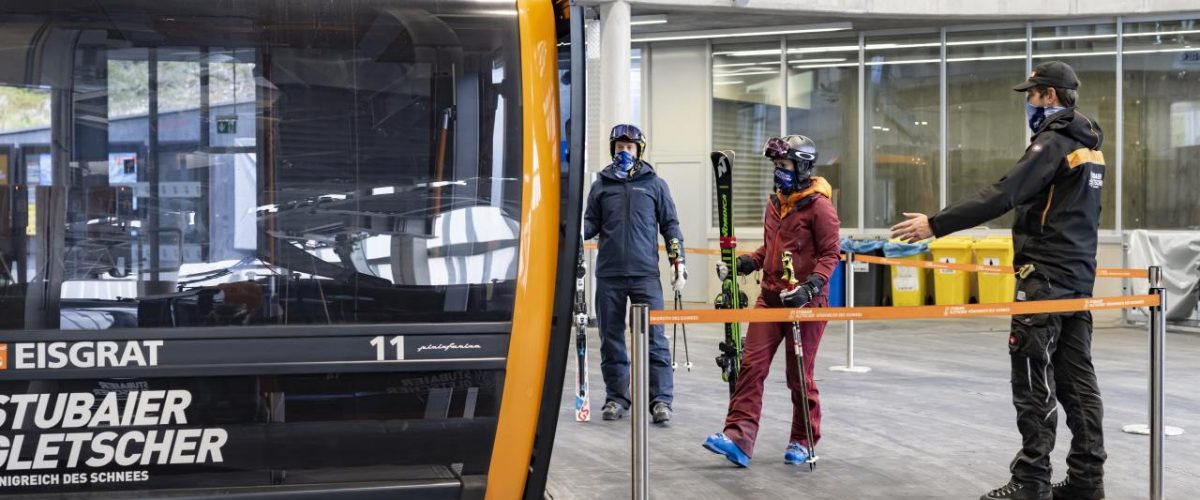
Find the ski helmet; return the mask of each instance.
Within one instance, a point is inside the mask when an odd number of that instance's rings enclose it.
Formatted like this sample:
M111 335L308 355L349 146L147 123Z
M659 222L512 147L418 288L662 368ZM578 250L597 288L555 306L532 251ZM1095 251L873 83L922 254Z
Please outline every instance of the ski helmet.
M812 175L818 155L814 141L802 135L789 135L782 138L773 137L767 140L763 153L765 157L772 159L783 159L792 160L795 164L797 181L804 181Z
M639 128L631 124L618 124L611 129L610 136L610 156L615 156L616 152L615 148L617 140L635 143L637 146L637 152L636 159L640 160L646 147L645 136Z

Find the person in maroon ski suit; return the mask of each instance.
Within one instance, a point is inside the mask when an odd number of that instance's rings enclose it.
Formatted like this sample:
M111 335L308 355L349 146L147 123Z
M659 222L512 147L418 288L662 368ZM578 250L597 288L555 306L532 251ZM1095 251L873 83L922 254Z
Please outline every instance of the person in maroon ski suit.
M828 282L839 260L839 219L831 199L831 186L824 178L812 176L817 154L813 141L799 134L768 140L764 153L775 165L775 192L769 197L764 216L764 244L751 254L738 256L737 273L742 276L762 269L761 293L754 307L828 307ZM800 326L804 360L803 375L807 381L807 395L802 389L792 338L792 323L751 323L746 337L740 373L730 402L723 432L708 437L703 446L742 467L749 466L759 428L764 382L777 349L785 341L787 387L792 391L793 415L790 441L785 454L785 462L798 465L806 462L820 436L821 411L819 393L813 381L814 361L826 322L801 322ZM795 276L803 280L795 288L783 280L782 256L786 250L792 253ZM807 442L805 422L811 422L813 442ZM802 407L805 396L809 401L810 412L806 416ZM718 275L729 272L718 263Z

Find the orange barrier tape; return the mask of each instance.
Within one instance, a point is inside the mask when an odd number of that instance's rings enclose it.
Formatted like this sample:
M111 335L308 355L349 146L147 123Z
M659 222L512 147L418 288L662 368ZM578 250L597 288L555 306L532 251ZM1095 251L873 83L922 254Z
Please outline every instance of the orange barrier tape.
M717 256L721 256L721 250L715 249L689 248L685 247L684 250L685 255L688 254L702 255ZM587 250L596 250L598 247L596 243L584 243L583 248ZM659 245L658 248L661 252L666 250L665 245Z
M650 310L650 324L761 322L800 322L823 321L938 319L950 318L1054 313L1158 306L1159 300L1158 295L1123 296L1001 303L942 306L824 308L763 308L736 310L721 309L691 310Z
M899 259L855 254L855 261L880 265L937 269L955 270L967 272L998 273L1012 274L1016 271L1010 266L990 266L971 264L944 263L921 260ZM1120 268L1097 268L1096 273L1096 278L1148 278L1148 271L1144 269ZM720 256L722 251L715 249L691 248L684 248L685 254ZM584 248L588 250L597 250L597 243L585 243ZM841 253L840 260L845 261L847 256ZM665 246L659 245L658 249L665 252Z

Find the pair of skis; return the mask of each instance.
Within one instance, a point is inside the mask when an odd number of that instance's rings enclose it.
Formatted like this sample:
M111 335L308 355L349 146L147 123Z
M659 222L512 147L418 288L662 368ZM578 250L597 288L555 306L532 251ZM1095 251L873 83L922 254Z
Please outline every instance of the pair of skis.
M713 303L717 309L738 309L744 307L747 301L746 295L738 289L736 278L736 241L732 216L732 166L734 151L713 151L710 156L715 176L721 256L724 272L718 276L722 283L720 292ZM741 367L743 340L739 323L726 323L724 327L724 340L718 344L720 353L715 362L722 371L722 379L728 383L729 391L733 395Z

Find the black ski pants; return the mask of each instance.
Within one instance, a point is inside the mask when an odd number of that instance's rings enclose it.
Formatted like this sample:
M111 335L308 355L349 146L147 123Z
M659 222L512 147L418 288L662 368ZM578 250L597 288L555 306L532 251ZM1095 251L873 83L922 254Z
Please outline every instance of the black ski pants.
M1098 485L1102 480L1106 453L1104 449L1102 425L1103 407L1091 355L1092 319L1090 311L1060 314L1016 315L1012 320L1009 342L1013 404L1016 408L1018 428L1022 437L1022 446L1010 466L1013 479L1022 483L1048 485L1051 481L1050 454L1055 444L1058 415L1057 404L1061 404L1072 436L1071 445L1066 461L1071 482L1082 485ZM1045 300L1079 297L1079 294L1059 289L1038 273L1017 282L1017 300Z

